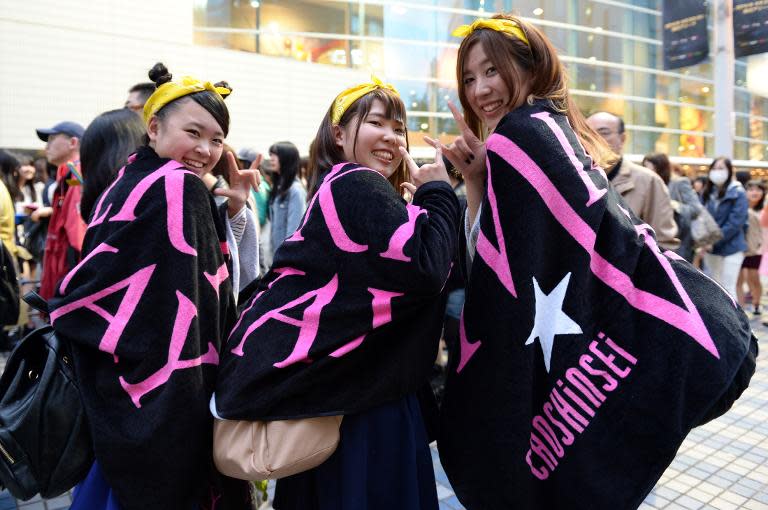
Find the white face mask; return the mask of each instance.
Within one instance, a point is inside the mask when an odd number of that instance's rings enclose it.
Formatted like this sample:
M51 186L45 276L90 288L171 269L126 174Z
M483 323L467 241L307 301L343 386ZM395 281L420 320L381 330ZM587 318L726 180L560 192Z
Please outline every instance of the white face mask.
M717 186L722 186L726 181L728 177L728 170L722 170L714 169L709 172L709 179Z

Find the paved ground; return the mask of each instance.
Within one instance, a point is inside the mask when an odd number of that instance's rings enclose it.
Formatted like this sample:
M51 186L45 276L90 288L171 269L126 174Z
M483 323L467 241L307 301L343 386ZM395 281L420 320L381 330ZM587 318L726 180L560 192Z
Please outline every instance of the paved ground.
M680 510L714 509L725 510L739 509L756 510L768 510L768 340L768 329L753 320L757 335L762 341L757 371L748 389L729 412L717 420L692 431L680 449L677 456L642 506L642 510L657 509ZM38 497L26 502L17 502L6 492L0 492L0 510L51 510L68 509L70 502L69 494L45 502ZM432 452L441 510L459 510L464 509L451 489L433 444ZM0 362L4 366L4 356Z

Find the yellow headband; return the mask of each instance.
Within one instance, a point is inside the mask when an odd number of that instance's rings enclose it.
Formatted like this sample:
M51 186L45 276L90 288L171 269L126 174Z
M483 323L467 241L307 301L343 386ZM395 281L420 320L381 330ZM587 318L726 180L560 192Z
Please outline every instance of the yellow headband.
M385 84L375 76L371 76L372 82L358 85L349 88L340 93L336 98L334 102L331 119L333 125L338 125L343 115L353 103L365 95L372 91L380 88L384 88L392 91L399 96L398 91L390 84Z
M154 115L163 107L169 103L177 99L190 94L207 90L219 95L222 99L231 93L230 89L223 87L217 87L209 82L203 82L191 76L183 76L180 81L173 81L162 84L156 90L149 98L144 106L143 113L145 124L148 124L150 119Z
M508 19L487 19L479 18L470 25L462 25L458 27L452 32L452 36L457 37L466 37L476 30L485 28L509 34L517 38L529 46L530 46L527 36L516 22Z

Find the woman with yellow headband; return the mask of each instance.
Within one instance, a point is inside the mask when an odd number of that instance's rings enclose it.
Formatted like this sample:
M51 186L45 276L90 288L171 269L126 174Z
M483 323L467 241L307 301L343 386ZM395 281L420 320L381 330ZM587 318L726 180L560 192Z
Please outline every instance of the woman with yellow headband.
M343 91L332 103L322 121L310 150L311 198L300 228L278 248L271 272L262 280L260 293L248 303L230 337L222 357L215 399L217 414L226 420L275 420L324 416L342 416L338 448L326 461L315 468L278 480L274 505L277 510L347 509L352 510L400 509L413 510L437 509L436 486L424 420L431 400L417 398L420 390L434 402L428 383L437 350L445 304L443 291L457 243L458 204L438 148L436 161L418 168L408 153L405 107L395 88L376 80ZM405 187L414 195L410 204L401 197ZM216 459L223 473L231 473Z
M254 172L238 171L232 153L229 157L234 186L225 192L230 202L219 209L200 177L218 162L229 127L229 114L222 97L230 91L189 77L175 81L161 63L149 72L158 87L145 106L146 145L137 150L97 200L90 215L80 263L58 284L50 315L57 334L69 340L94 449L95 463L75 491L72 510L250 509L247 484L218 475L212 462L211 443L212 418L208 405L214 386L220 346L236 315L231 275L235 274L234 244L226 242L244 206Z
M457 497L467 509L637 509L673 458L688 431L725 412L744 389L755 367L756 344L745 315L721 288L675 254L658 248L653 230L637 218L610 185L602 168L609 168L615 158L570 98L565 72L552 45L540 30L518 17L499 15L458 28L453 34L463 38L458 51L457 82L464 116L452 108L461 136L443 151L465 177L468 205L465 220L467 288L457 345L451 345L438 444L441 461Z

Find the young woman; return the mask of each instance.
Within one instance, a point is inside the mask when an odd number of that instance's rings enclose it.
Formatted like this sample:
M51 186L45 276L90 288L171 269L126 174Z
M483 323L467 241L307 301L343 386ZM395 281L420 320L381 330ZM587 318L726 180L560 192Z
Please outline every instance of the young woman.
M269 148L270 161L272 170L273 180L269 198L271 248L273 257L283 241L297 229L306 208L306 191L299 177L300 161L299 151L292 142L277 142Z
M737 281L736 288L739 303L746 308L746 304L743 288L744 282L748 284L752 307L751 311L754 317L761 316L760 304L762 292L762 287L758 271L761 263L763 247L762 246L763 238L760 218L764 205L766 188L762 181L752 180L747 182L746 189L746 196L749 204L748 217L748 225L746 233L747 249Z
M17 159L12 155L6 151L0 149L0 239L8 250L10 255L15 257L17 250L16 246L15 223L15 215L14 194L18 192L14 173L18 171L19 164Z
M744 388L754 370L755 346L747 318L720 287L674 253L658 248L653 230L632 214L602 172L615 159L569 97L564 69L553 46L538 28L514 16L499 15L460 27L453 34L463 38L457 56L458 91L465 117L453 108L460 135L444 152L465 177L468 205L465 222L468 278L458 344L451 346L438 443L442 464L461 503L468 508L596 508L637 508L659 478L691 428L725 411Z
M703 191L703 204L716 221L722 232L723 238L704 253L704 263L710 274L732 297L737 298L736 284L747 246L744 228L748 220L748 202L744 189L740 183L733 179L733 169L730 159L720 156L711 163L708 175L709 179Z
M42 205L42 192L45 184L36 180L36 171L31 157L25 156L19 157L19 165L16 182L20 194L16 201L16 210L17 214L23 214L27 215Z
M195 509L248 508L248 488L217 475L211 461L212 419L208 410L222 339L235 317L231 278L233 268L227 242L227 222L231 223L243 209L250 185L258 182L253 172L238 171L231 155L235 185L228 191L228 209L219 209L199 177L218 162L229 126L229 114L222 97L230 90L188 77L175 81L162 64L157 64L148 75L159 86L145 105L146 145L138 150L98 199L91 214L80 263L58 284L50 315L57 334L69 340L93 440L96 462L74 495L72 509Z
M312 144L310 170L314 192L301 226L277 251L271 271L262 279L260 291L246 307L223 352L214 404L218 416L228 420L267 420L342 415L340 444L331 457L318 467L277 481L275 509L437 509L437 501L433 469L418 391L427 386L440 336L444 304L443 290L456 246L458 203L438 150L435 163L418 167L407 153L405 106L394 88L376 81L344 90L332 103ZM401 197L403 187L414 194L410 205Z
M643 165L657 173L668 187L673 209L676 213L675 220L678 226L678 232L677 236L680 240L680 245L676 252L686 260L692 263L694 254L694 249L691 231L691 223L699 214L703 207L699 198L693 189L690 180L682 174L681 169L678 165L671 164L667 156L662 153L647 154L642 161Z

